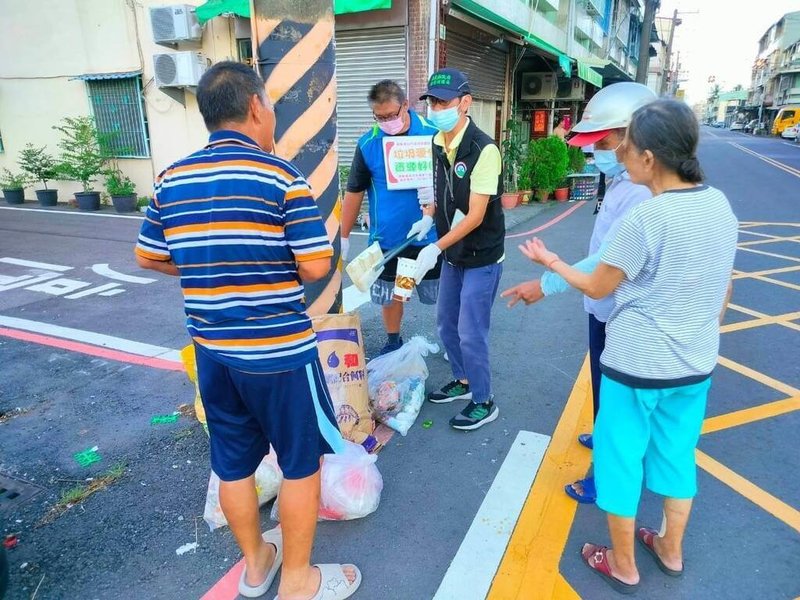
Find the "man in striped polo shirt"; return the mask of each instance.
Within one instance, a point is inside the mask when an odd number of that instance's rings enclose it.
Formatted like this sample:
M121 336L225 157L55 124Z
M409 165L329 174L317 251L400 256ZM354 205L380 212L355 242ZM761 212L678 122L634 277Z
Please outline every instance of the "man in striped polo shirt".
M202 78L197 89L198 106L211 135L208 146L168 167L159 177L135 250L139 266L180 277L189 332L195 343L200 391L209 423L211 466L220 478L220 505L242 550L246 565L239 584L239 593L254 598L266 593L283 561L280 594L282 598L309 597L333 582L347 598L362 579L355 565L311 567L310 563L320 495L320 458L339 449L343 443L318 358L316 339L306 312L303 282L319 280L330 271L333 250L307 182L295 167L271 154L274 142L275 117L258 74L245 65L226 61L213 66ZM254 472L272 444L284 476L279 498L282 527L261 535Z

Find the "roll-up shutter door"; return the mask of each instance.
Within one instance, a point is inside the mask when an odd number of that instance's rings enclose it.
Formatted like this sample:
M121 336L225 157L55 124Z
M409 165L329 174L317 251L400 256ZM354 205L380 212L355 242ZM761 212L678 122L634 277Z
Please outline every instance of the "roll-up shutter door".
M465 73L469 79L473 97L482 100L503 101L504 95L507 54L489 45L472 39L456 31L447 31L447 65Z
M371 87L380 80L389 79L397 81L403 89L407 90L406 32L404 27L392 28L336 31L336 61L337 65L339 160L340 164L347 165L351 163L358 138L374 123L372 112L367 100L367 96Z

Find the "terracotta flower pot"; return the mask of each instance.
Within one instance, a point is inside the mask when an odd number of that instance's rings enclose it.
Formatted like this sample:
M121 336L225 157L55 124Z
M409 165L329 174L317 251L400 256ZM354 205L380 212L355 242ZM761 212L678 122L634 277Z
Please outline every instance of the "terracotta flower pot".
M511 209L516 208L519 204L520 200L520 196L519 192L504 192L501 198L501 203L503 208L507 209Z
M541 202L546 202L549 198L550 194L550 190L539 190L537 189L535 193L537 199Z
M569 200L569 187L562 187L564 188L559 188L555 190L554 194L557 201L562 202Z

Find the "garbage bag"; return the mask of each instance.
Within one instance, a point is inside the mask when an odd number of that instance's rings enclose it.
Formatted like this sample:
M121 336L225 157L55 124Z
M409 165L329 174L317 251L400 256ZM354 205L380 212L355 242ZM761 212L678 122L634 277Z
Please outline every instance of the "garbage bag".
M345 441L344 451L334 454L326 454L323 458L321 473L321 498L318 519L323 520L350 520L364 517L375 511L380 503L383 481L376 464L377 457L368 453L361 445ZM279 521L279 502L275 501L271 513L272 519Z
M269 454L264 457L255 472L255 483L259 506L262 506L277 496L283 477L274 451L271 447ZM212 470L209 480L205 508L203 517L211 531L228 524L222 511L219 500L219 491L220 479Z
M376 358L369 362L367 366L368 385L370 402L377 419L389 427L405 436L417 417L425 398L425 382L429 373L424 358L430 353L437 353L440 347L421 336L415 336L410 339L397 350Z

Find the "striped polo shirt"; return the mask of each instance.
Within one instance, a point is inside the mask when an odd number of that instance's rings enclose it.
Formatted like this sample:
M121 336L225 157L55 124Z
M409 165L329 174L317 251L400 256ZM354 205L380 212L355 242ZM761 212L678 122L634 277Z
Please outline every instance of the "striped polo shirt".
M305 310L304 289L296 263L333 256L333 250L307 182L293 165L261 150L253 140L235 131L212 132L208 146L172 165L160 175L136 245L136 253L147 259L173 262L179 269L189 332L195 342L225 365L248 372L266 373L292 370L309 363L317 356L316 338Z
M601 261L622 270L626 276L614 292L615 307L606 326L607 339L601 362L603 374L633 388L664 388L693 384L708 378L716 365L719 347L719 318L732 272L738 233L738 223L724 194L715 188L703 185L687 189L667 191L632 208L601 257Z

